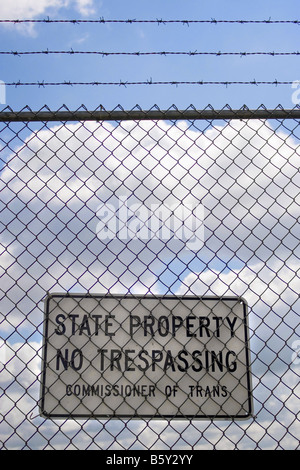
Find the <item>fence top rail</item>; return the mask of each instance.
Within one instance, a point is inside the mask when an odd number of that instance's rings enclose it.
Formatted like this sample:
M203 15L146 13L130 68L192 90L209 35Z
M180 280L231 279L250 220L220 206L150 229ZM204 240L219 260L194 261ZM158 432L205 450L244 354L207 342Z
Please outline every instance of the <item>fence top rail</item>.
M92 111L85 109L71 111L67 109L54 111L44 109L37 111L27 110L13 111L10 107L0 111L0 122L11 122L72 121L105 121L146 120L208 120L257 119L300 119L300 106L298 105L292 109L285 109L281 107L274 109L268 109L264 108L254 109L243 108L235 110L230 108L225 108L218 110L211 108L200 110L194 108L183 110L174 109L160 110L159 108L147 110L135 109L130 110L116 109L109 111L105 110L101 105L100 109Z

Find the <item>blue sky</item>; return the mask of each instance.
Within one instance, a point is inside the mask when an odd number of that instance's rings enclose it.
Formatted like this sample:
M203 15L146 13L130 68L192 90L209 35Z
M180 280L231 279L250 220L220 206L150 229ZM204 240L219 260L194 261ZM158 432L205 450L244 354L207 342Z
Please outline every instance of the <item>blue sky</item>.
M0 25L0 51L28 51L57 50L124 52L177 51L218 52L296 52L298 48L300 27L292 24L215 24L169 24L163 25L139 23L135 24L66 24ZM25 56L1 55L0 79L6 82L85 82L168 81L192 81L196 80L213 81L299 81L299 56L293 56L177 56L134 56L58 55L31 55ZM292 95L294 90L288 85L232 85L228 86L172 85L134 86L92 86L29 87L6 87L6 104L17 110L27 105L36 110L46 105L55 110L64 104L73 110L83 104L92 110L101 104L107 109L112 109L119 104L128 110L137 104L147 110L155 104L164 109L174 105L182 109L192 104L197 108L203 108L209 104L219 109L228 104L234 109L246 105L253 108L263 104L271 109L279 104L287 108L293 108ZM0 5L0 19L45 19L100 19L177 19L190 20L197 19L296 20L299 4L297 0L244 2L233 0L226 3L219 0L201 1L189 0L185 2L154 0L150 2L132 0L128 2L116 0L56 0L36 2L32 0L19 0Z

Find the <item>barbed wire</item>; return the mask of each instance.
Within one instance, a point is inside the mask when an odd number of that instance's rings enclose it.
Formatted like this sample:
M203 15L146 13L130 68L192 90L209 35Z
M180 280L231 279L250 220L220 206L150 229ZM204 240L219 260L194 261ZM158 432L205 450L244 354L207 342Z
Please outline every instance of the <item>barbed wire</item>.
M70 49L70 50L47 50L25 51L0 51L0 55L9 55L19 57L33 55L95 55L103 57L112 56L186 56L190 57L199 56L238 56L242 57L255 56L267 56L271 57L286 56L296 56L300 55L300 51L197 51L199 50L180 51L83 51ZM41 23L45 24L56 23L64 23L75 24L88 23L103 24L107 23L126 24L142 23L157 24L181 24L189 26L191 24L292 24L300 25L300 20L272 20L272 18L259 20L230 20L222 19L218 20L214 18L208 19L195 19L191 20L171 19L106 19L102 17L98 19L51 19L49 17L42 19L0 19L0 24L7 23L19 24L26 23ZM6 83L6 86L22 87L31 86L41 87L58 86L113 86L162 85L222 85L226 86L235 85L271 85L275 86L282 85L292 85L293 81L281 81L276 79L272 81L259 81L255 79L251 80L235 81L220 80L216 81L206 81L202 80L184 81L173 80L165 81L159 80L157 81L150 79L139 81L126 81L122 80L105 82L93 81L86 82L76 81L40 81L22 82L22 80Z
M276 80L272 81L257 81L256 79L249 81L206 81L202 80L194 81L155 81L151 78L144 81L125 81L121 80L117 82L101 82L97 81L87 82L73 82L69 81L55 82L38 81L34 82L11 82L4 84L7 86L12 86L16 87L23 86L37 86L40 88L50 86L123 86L125 87L135 85L133 86L142 85L173 85L177 86L182 85L222 85L226 86L233 85L271 85L275 86L282 85L292 85L294 81L280 81Z
M265 51L240 51L242 52L234 51L196 51L198 50L192 51L131 51L133 52L125 51L84 51L69 49L71 50L48 50L34 51L0 51L0 55L26 56L31 55L99 55L104 57L109 56L149 56L153 55L154 56L158 55L163 56L175 55L176 56L180 55L191 56L240 56L240 57L261 55L266 56L299 56L300 52L298 51L285 52Z
M239 24L243 25L248 24L293 24L298 25L300 24L300 20L272 20L270 16L270 19L254 20L241 19L231 20L222 19L218 20L214 18L208 19L195 19L191 20L181 19L107 19L103 17L96 19L51 19L49 17L42 19L0 19L0 23L12 23L16 24L25 23L38 23L51 24L56 23L79 24L86 23L105 24L107 23L126 24L145 23L161 25L172 24L180 24L184 25L197 24Z

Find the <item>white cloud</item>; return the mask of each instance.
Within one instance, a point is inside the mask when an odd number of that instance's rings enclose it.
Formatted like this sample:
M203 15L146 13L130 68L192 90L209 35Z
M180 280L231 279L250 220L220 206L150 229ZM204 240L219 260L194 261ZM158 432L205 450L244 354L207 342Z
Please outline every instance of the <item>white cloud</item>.
M1 2L0 9L0 19L32 19L40 15L44 14L48 7L50 9L52 8L59 9L67 6L70 0L39 0L38 2L34 0L15 0L12 2Z
M176 281L176 269L184 270L184 264L198 254L184 249L182 243L170 240L166 247L158 240L125 240L116 239L105 242L97 237L97 209L101 203L116 203L118 197L131 196L133 202L140 202L148 206L152 203L202 204L205 208L205 245L198 255L198 260L211 269L197 277L191 273L183 282L180 293L186 288L199 291L199 283L205 281L211 290L216 285L216 291L225 293L232 289L241 292L246 288L252 304L256 302L260 293L268 292L269 305L277 299L276 293L287 289L285 279L289 279L289 290L294 285L299 261L291 252L298 247L297 216L300 203L296 190L300 185L298 167L299 149L291 138L273 131L266 122L251 121L251 123L235 122L202 133L188 129L184 123L174 126L165 123L141 122L139 126L130 121L116 127L108 123L99 124L90 122L55 126L30 135L2 172L0 184L2 204L9 204L5 210L6 226L1 235L3 268L7 269L2 290L9 292L4 301L9 311L14 298L22 297L22 291L39 293L39 299L49 289L67 290L72 289L102 291L138 292L157 291L156 281L160 279L168 284L172 278ZM240 273L235 268L225 275L211 265L217 262L227 265L246 264ZM272 281L264 291L266 278ZM20 315L16 315L12 324L17 324ZM18 285L13 282L17 276L19 280ZM263 265L268 259L268 268Z
M94 0L38 0L40 1L32 0L15 0L13 1L0 3L0 19L20 20L27 19L42 19L48 16L59 14L60 10L67 8L72 8L81 15L84 16L95 14ZM19 25L14 25L20 33L35 35L35 28L33 24L21 24ZM12 28L12 24L4 24L3 26Z
M76 5L76 9L78 10L81 15L86 16L95 13L94 6L94 0L75 0Z
M112 241L107 248L95 235L97 220L96 211L101 202L115 203L118 197L128 196L149 206L153 203L203 204L205 208L205 249L200 253L204 263L215 256L226 263L230 258L253 266L274 254L273 260L284 261L298 245L297 228L297 217L300 201L296 189L300 185L297 165L299 150L291 139L274 133L269 126L260 122L251 122L251 126L238 122L202 133L161 123L143 122L138 126L134 123L124 123L116 128L107 122L101 126L96 123L75 124L53 127L30 136L1 174L2 203L9 203L10 210L5 210L9 228L2 236L3 246L11 239L10 252L14 249L18 257L18 242L28 244L32 259L38 252L47 266L46 256L53 258L55 250L61 255L55 261L61 265L79 256L74 268L80 271L81 251L83 250L92 272L99 273L100 260L94 265L96 252L106 251L101 261L114 273L113 261L120 264L115 274L120 274L130 260L142 269L156 260L155 254L150 251L151 245L136 243L125 247L120 240ZM45 242L53 245L51 251L45 249ZM177 258L168 249L168 259ZM90 242L93 251L85 249ZM43 234L43 242L38 233L40 229ZM14 215L17 211L20 215L16 221ZM12 241L15 233L19 238Z

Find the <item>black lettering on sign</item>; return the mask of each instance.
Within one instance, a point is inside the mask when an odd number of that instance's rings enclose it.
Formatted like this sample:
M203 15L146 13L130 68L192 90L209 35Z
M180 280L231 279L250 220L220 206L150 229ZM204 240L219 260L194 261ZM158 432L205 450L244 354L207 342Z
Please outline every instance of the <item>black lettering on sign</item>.
M76 371L81 369L83 364L83 354L81 350L77 349L74 349L69 355L69 349L65 347L64 353L63 351L59 349L57 350L56 361L56 370L60 370L60 366L61 364L66 371L70 366L73 370L77 370Z

